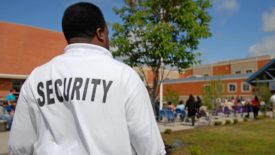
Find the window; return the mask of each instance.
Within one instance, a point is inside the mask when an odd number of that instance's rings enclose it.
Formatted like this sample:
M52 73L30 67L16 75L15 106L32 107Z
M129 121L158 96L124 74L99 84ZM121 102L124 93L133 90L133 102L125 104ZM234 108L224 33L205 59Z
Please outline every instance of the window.
M254 71L250 69L245 71L247 72L245 73L252 73Z
M247 83L242 83L242 92L250 92L250 85Z
M19 95L19 93L23 84L25 80L20 80L14 79L16 80L12 80L12 88L16 90L15 96L16 96L17 99Z
M236 92L237 88L237 84L235 83L229 83L228 86L228 92Z
M235 71L235 74L241 74L241 71Z

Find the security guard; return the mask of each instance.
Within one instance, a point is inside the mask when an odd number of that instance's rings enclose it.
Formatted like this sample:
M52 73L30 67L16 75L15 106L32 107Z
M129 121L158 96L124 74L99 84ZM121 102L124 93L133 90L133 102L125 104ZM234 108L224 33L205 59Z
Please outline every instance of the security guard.
M109 46L108 39L108 32L104 18L99 8L91 3L82 2L72 5L66 9L62 21L63 32L69 45L65 49L63 54L54 58L47 63L34 69L22 87L15 114L14 123L10 133L9 146L11 154L22 155L127 155L133 154L144 155L161 155L165 154L165 148L159 130L155 121L152 109L147 91L139 77L130 67L113 59L111 54L108 50Z

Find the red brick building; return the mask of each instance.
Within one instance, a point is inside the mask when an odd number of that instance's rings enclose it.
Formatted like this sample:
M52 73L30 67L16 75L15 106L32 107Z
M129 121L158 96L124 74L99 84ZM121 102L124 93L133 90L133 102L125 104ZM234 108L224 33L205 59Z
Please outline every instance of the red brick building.
M15 24L10 23L0 22L0 55L1 59L0 64L0 98L4 98L11 88L16 88L18 92L23 82L31 72L34 68L48 61L55 56L63 53L63 50L66 45L66 42L64 38L62 33L52 31L33 27Z
M1 57L0 66L0 99L5 97L11 88L16 88L19 93L21 85L34 68L52 59L53 57L63 53L63 49L67 44L62 33L38 28L28 26L9 23L4 22L0 22L0 53ZM168 88L179 93L181 97L185 97L190 94L201 95L203 87L207 86L211 80L218 79L222 81L224 86L225 95L232 96L240 95L241 96L247 96L252 94L251 87L244 82L251 74L255 72L273 58L272 56L264 56L260 57L251 58L219 62L214 64L197 66L187 69L185 73L179 75L178 73L174 71L169 73L168 79L164 83L164 96ZM145 73L150 85L152 82L152 73L148 68Z
M272 56L258 56L260 57L255 57L243 59L236 60L224 61L212 64L204 65L197 66L189 68L183 73L180 75L180 79L172 80L164 80L164 97L168 89L178 93L181 97L185 99L190 94L197 95L201 96L204 88L208 86L211 81L219 81L222 85L224 96L232 97L233 96L247 97L253 95L253 88L249 84L244 81L254 73L261 68L273 58Z

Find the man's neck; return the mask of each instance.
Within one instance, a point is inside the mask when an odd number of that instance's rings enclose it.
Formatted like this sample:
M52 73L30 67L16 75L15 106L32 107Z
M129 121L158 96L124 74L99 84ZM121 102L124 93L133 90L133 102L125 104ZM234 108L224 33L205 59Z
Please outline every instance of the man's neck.
M92 44L91 40L87 38L75 37L73 38L71 38L68 42L68 44L79 43L83 43Z

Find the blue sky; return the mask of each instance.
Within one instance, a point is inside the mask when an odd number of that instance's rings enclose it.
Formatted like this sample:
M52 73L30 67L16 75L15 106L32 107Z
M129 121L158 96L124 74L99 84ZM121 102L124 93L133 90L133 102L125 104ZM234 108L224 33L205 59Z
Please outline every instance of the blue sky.
M212 0L213 6L209 11L210 15L213 17L210 25L212 36L209 38L201 40L198 51L202 54L201 59L203 64L213 63L219 61L243 58L252 56L265 55L270 54L275 56L275 0ZM57 31L61 31L61 18L66 7L73 3L78 2L78 0L9 0L1 0L0 7L0 21L10 22L38 27ZM107 21L112 22L120 21L120 19L113 13L112 8L124 5L123 0L88 0L98 5L102 10Z

